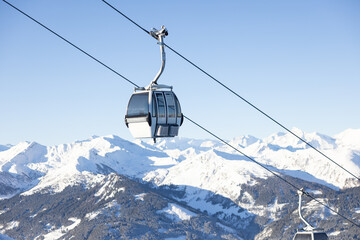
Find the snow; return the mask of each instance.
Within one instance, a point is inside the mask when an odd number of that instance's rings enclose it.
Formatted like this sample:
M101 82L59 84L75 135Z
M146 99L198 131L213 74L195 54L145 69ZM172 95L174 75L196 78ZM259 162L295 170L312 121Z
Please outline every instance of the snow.
M36 179L41 182L33 189L26 194L31 194L45 188L50 188L55 192L60 192L66 187L70 185L81 184L91 184L96 175L102 174L106 175L112 172L123 174L134 177L141 177L141 175L151 170L169 166L175 163L169 156L160 151L149 150L115 136L111 135L110 136L100 137L89 139L84 141L80 141L70 144L65 144L47 148L46 161L40 163L32 162L32 167L44 175ZM163 160L162 163L157 164L155 160Z
M1 215L9 210L7 207L6 209L0 210L0 215Z
M144 193L139 194L135 195L135 200L137 200L144 201L144 197L148 194Z
M255 239L258 240L264 239L268 239L270 238L268 237L272 235L272 231L274 231L270 228L265 228L263 231L256 235Z
M252 214L266 217L274 221L278 220L278 215L280 212L288 203L278 203L278 199L275 199L274 203L270 204L265 207L261 205L255 205L255 201L249 193L245 192L242 198L240 203L239 201L239 206L240 206L245 209L247 209L248 212ZM246 215L242 217L245 217L249 215Z
M336 236L340 234L342 232L338 231L334 231L336 232L333 232L327 235L332 236Z
M8 223L5 226L1 225L0 228L0 232L1 234L5 234L6 231L16 228L19 226L19 222L17 221L12 221Z
M305 191L312 195L319 195L323 194L322 191L318 190L316 190L306 189Z
M261 140L255 137L248 135L246 136L242 136L233 138L229 143L231 145L235 147L239 147L244 148L249 146L257 142L261 141Z
M6 235L5 236L6 231L19 227L19 222L17 221L12 221L8 223L4 226L5 225L0 225L0 239L3 240L12 240L12 238L11 238Z
M175 137L177 138L169 139L158 139L157 143L153 144L155 145L151 145L149 144L153 141L152 140L146 141L148 142L137 140L135 141L140 145L156 147L154 148L156 149L166 150L177 149L183 151L187 149L192 148L196 149L200 151L204 151L209 150L215 147L223 145L218 141L210 140L204 140L192 139L181 137Z
M360 129L348 129L334 136L335 140L336 138L336 143L345 147L360 149Z
M278 199L276 198L273 204L268 205L266 209L269 215L269 218L275 221L275 220L279 219L277 217L277 214L289 203L281 203L283 204L278 203Z
M108 214L108 211L111 211L114 215L115 213L115 216L119 217L121 213L120 211L121 209L121 205L116 202L118 201L114 200L106 204L105 208L103 210L104 213L107 214Z
M107 200L115 197L115 194L119 192L124 192L125 190L125 188L117 188L115 187L115 183L120 179L118 176L114 175L112 175L112 177L106 181L105 182L99 190L99 191L95 193L95 196L101 198L97 201L99 202L102 200Z
M186 220L190 220L191 217L197 216L198 215L176 204L170 203L169 203L167 208L157 211L157 213L162 214L160 213L165 213L166 216L176 222L178 222Z
M0 152L0 167L2 171L10 172L16 174L25 174L29 176L36 174L36 170L32 169L28 164L34 163L38 163L46 161L45 155L46 151L46 147L39 144L35 142L23 142L9 149L10 150Z
M85 216L85 220L90 221L96 218L101 214L110 216L111 215L110 212L115 214L115 216L120 216L120 212L121 206L122 205L118 204L116 200L114 200L104 205L106 206L96 211L91 212L86 214Z
M164 185L173 184L177 185L190 186L210 191L233 198L239 197L239 185L247 183L251 181L253 177L267 178L271 174L254 163L248 161L243 157L237 154L226 154L227 159L218 151L211 150L200 154L196 157L187 159L168 169L168 171L156 171L157 174L150 173L143 179L148 181L153 180L159 184Z
M335 189L353 186L357 184L352 181L347 181L353 177L322 156L313 149L310 148L289 133L287 134L277 134L265 139L264 141L255 143L244 149L247 154L255 157L260 162L274 167L286 174L306 180L314 181L326 185ZM360 158L358 163L356 154L356 150L345 147L340 145L336 145L336 139L316 133L307 134L303 132L301 135L314 146L317 147L340 165L352 171L356 175L360 175Z
M209 201L209 197L213 196L212 192L197 188L186 186L186 193L185 197L179 200L188 202L186 204L192 207L199 210L205 212L210 215L216 215L221 218L232 218L235 216L242 218L242 225L238 227L246 228L248 226L250 217L253 215L244 210L235 204L225 207L221 203L215 204Z
M44 235L43 235L41 239L48 240L53 240L61 238L64 235L69 231L73 229L79 225L81 221L81 219L74 218L70 218L67 220L74 222L68 226L63 226L59 228L54 230L51 226L50 230L51 231ZM38 237L34 239L40 239L40 237Z
M96 211L89 213L86 214L85 217L88 221L90 221L94 219L100 214L101 214L101 212L103 211L100 210Z

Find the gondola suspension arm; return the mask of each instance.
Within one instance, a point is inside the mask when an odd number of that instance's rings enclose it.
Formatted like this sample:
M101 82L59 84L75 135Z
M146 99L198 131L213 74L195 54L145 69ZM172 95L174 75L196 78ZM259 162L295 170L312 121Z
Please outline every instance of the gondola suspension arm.
M153 85L157 85L157 81L161 75L165 67L166 58L164 46L163 38L168 35L168 32L164 25L163 27L162 25L161 30L156 30L158 29L153 28L153 30L148 33L153 37L158 40L158 44L160 45L161 57L161 66L159 71L152 82L151 81L150 86Z
M298 211L300 219L305 223L306 227L304 227L304 230L309 231L313 231L315 228L308 223L304 218L302 215L301 209L302 203L302 196L303 194L308 195L308 194L302 187L301 189L297 191L299 198L299 202Z

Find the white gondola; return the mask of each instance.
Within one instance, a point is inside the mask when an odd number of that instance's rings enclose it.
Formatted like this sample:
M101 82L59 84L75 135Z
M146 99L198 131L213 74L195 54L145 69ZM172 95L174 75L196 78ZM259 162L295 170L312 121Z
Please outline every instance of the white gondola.
M166 29L163 25L161 30L155 30L150 32L151 35L159 41L162 62L160 70L150 85L146 87L136 88L129 101L125 118L125 123L134 138L153 138L155 143L156 138L167 137L174 137L178 135L179 128L182 124L183 120L183 113L182 115L180 104L171 86L157 84L157 81L164 69L165 65L165 53L164 49L163 38L168 34Z
M308 223L303 217L301 211L302 195L306 192L302 189L298 191L299 199L299 205L298 210L300 218L305 224L307 226L302 229L298 230L293 239L294 240L328 240L328 236L327 235L324 231L323 229L315 228Z

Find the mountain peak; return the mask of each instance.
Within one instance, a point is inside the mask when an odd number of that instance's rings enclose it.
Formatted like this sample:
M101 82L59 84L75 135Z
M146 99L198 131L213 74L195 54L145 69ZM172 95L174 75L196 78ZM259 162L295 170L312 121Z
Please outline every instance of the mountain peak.
M291 132L295 134L300 137L303 137L304 136L304 132L300 129L296 127L293 127L291 130Z
M334 139L335 137L337 143L343 145L354 147L357 149L360 149L360 129L348 129L334 136Z
M229 143L234 146L239 146L243 148L247 147L261 140L255 137L250 135L245 135L247 136L242 136L233 138Z

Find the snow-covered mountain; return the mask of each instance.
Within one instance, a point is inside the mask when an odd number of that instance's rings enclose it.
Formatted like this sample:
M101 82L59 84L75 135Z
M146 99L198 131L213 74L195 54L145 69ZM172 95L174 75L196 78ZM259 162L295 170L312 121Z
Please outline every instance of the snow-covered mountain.
M24 197L39 194L57 194L62 192L68 187L83 186L87 189L104 183L104 179L111 174L119 174L144 183L149 182L157 186L176 186L177 190L185 193L180 197L174 197L173 200L185 202L187 206L224 220L236 229L248 229L253 226L254 216L266 217L272 221L279 219L279 209L285 209L287 204L276 200L266 207L258 204L252 193L246 191L247 187L256 186L274 178L272 174L223 143L212 140L197 140L184 138L162 139L155 144L138 140L131 142L114 135L100 137L95 137L82 141L54 146L44 146L35 142L24 142L13 146L9 145L0 146L0 195L4 199L20 194ZM303 181L314 183L309 190L315 192L322 188L332 191L344 190L360 186L359 182L350 175L312 149L289 133L277 133L262 140L251 136L238 137L229 141L230 144L273 171L305 184ZM305 133L295 127L292 131L323 152L339 164L357 176L360 176L360 129L350 129L331 137L317 133ZM172 204L165 211L172 211ZM0 233L6 233L0 226Z
M80 182L93 181L91 176L101 173L105 174L113 172L136 178L152 181L159 185L164 184L182 184L214 191L228 197L232 196L238 191L231 186L252 182L253 177L268 178L271 174L229 147L217 141L209 140L198 140L182 138L168 139L162 139L155 144L138 140L130 142L114 135L102 137L95 137L82 141L78 141L73 143L47 147L34 142L23 142L0 152L1 183L10 187L30 191L26 195L50 186L53 191L60 191L70 184ZM275 170L284 174L333 187L334 189L350 187L358 184L350 175L312 149L307 146L289 133L278 133L261 140L251 136L233 138L229 143L257 161L268 166L272 166ZM292 131L300 136L354 174L360 177L360 130L347 130L333 137L329 137L318 133L304 133L297 128ZM13 177L12 181L6 183L7 177Z

